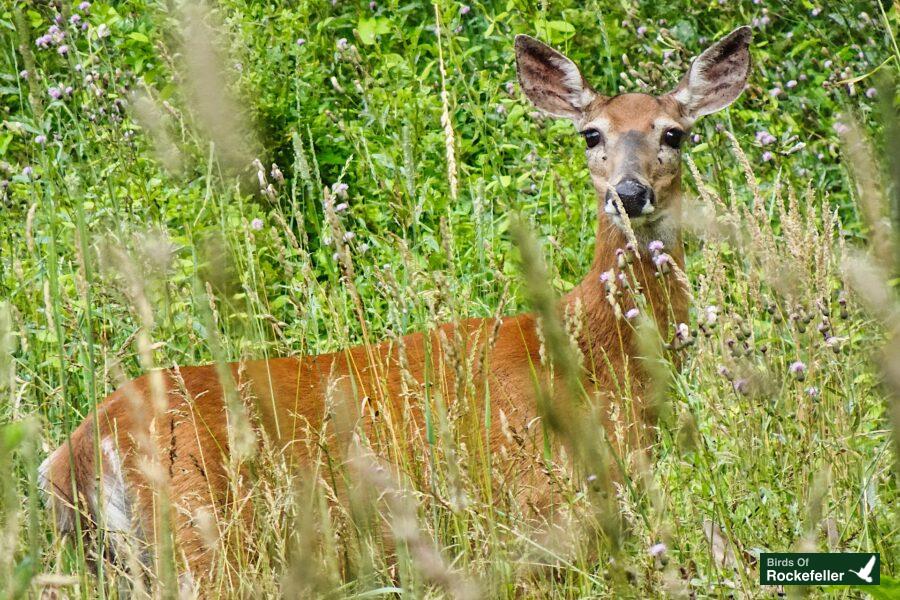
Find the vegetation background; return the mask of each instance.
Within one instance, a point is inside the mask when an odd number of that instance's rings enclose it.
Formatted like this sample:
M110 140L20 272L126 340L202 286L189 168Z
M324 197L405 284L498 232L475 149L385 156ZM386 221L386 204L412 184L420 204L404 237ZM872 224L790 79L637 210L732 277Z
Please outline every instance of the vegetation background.
M597 89L606 93L672 89L699 50L740 24L754 26L750 87L731 109L696 124L687 152L696 169L685 168L685 193L704 209L689 213L688 273L696 288L691 326L697 339L670 385L655 463L618 501L624 534L618 544L577 541L569 554L522 529L513 515L486 505L485 478L463 476L468 505L451 507L448 450L458 440L453 425L428 459L431 485L402 480L421 539L392 564L361 527L340 530L341 516L327 514L305 528L288 475L259 489L260 520L251 551L221 569L219 595L316 594L339 597L466 595L476 588L487 597L770 596L756 584L758 552L797 549L880 552L886 597L900 552L897 473L890 426L890 354L877 354L891 339L891 251L878 253L878 232L890 239L889 192L872 157L892 154L877 107L896 102L895 87L877 81L898 68L897 2L637 1L470 2L222 1L208 11L173 1L28 2L4 0L0 15L0 420L0 588L13 597L51 591L71 597L173 591L164 565L126 589L111 568L95 577L85 563L93 548L61 539L44 512L35 485L36 465L120 382L154 366L333 351L364 340L423 330L436 322L528 310L508 227L521 214L539 235L557 292L567 291L585 273L592 254L596 207L579 138L571 124L538 116L516 88L512 43L515 33L531 33L570 55ZM361 571L335 567L352 544L372 560ZM334 235L341 235L353 258L351 279L338 262ZM323 188L335 194L337 225L327 222ZM803 593L856 597L863 591L832 587ZM867 156L853 123L875 142ZM354 310L354 293L361 296L364 320Z

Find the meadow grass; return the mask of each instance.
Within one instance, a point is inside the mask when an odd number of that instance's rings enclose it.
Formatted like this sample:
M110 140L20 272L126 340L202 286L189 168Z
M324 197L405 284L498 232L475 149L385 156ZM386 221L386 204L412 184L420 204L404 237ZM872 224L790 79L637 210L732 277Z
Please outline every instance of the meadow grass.
M654 454L593 495L555 461L545 466L559 488L559 527L547 534L521 519L513 499L493 496L503 457L487 452L485 416L425 398L430 415L422 432L387 419L372 439L355 439L342 465L321 449L309 472L292 472L267 444L241 446L249 431L231 431L233 447L247 447L234 469L233 493L251 519L205 518L209 544L222 550L207 594L244 597L759 597L778 592L758 586L757 556L764 550L881 551L882 579L898 576L897 424L900 420L895 300L897 196L896 164L895 80L878 78L897 69L896 6L868 2L602 3L382 3L307 2L286 6L223 0L213 12L187 4L133 0L114 3L9 3L0 8L0 117L0 420L0 593L13 597L54 593L65 597L178 596L179 555L161 531L155 561L142 577L135 557L90 569L98 544L59 536L37 490L37 466L104 397L130 378L155 367L327 352L422 331L469 316L491 317L536 309L546 320L548 360L563 372L578 363L565 341L578 319L553 324L552 300L583 277L592 255L596 204L572 125L536 116L515 86L512 36L533 33L567 51L597 88L609 92L670 89L704 45L740 24L754 24L753 73L745 96L722 116L698 123L685 160L687 273L695 299L676 369L647 333L647 356L658 356L654 390L661 420ZM580 470L603 473L612 460L585 428L562 425ZM450 371L465 372L474 361L450 338L443 347ZM860 598L863 590L812 588L791 593ZM347 398L329 396L339 430ZM338 481L353 482L347 502L336 502Z

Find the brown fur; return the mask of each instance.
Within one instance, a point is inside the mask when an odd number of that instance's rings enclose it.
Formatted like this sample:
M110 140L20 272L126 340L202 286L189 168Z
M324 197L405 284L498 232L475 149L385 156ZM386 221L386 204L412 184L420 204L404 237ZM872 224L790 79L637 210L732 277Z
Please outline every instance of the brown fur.
M228 459L228 441L224 395L214 364L164 372L168 406L161 421L153 424L158 452L174 507L175 539L193 574L207 573L211 556L190 516L200 507L222 507L228 486L225 476ZM342 391L355 406L366 398L377 407L402 415L401 375L396 348L387 342L372 348L378 366L371 365L364 346L326 355L231 364L231 372L238 386L252 385L259 416L267 434L301 464L306 460L306 443L295 443L299 435L322 428L328 382L338 380ZM605 402L616 402L611 376L603 357L609 358L617 372L639 370L632 358L636 350L629 326L615 316L599 279L600 273L613 267L615 250L627 244L621 231L600 217L595 263L585 279L565 297L564 302L580 300L584 308L584 328L578 343L589 365L589 388L597 389ZM486 364L492 409L491 449L496 453L504 442L500 414L501 410L514 428L524 432L538 415L532 369L540 371L539 342L532 314L504 318ZM138 463L141 454L134 440L150 435L149 405L152 400L150 377L145 375L131 382L105 400L98 409L99 439L113 438L124 459L125 477L144 531L154 531L152 496ZM98 507L74 502L69 467L74 466L75 489L87 498L95 494L94 425L89 417L50 458L47 480L57 500L57 509L71 524L73 507L77 505L90 519L99 519ZM686 320L686 296L679 285L672 284L665 293L654 276L655 268L646 258L635 265L639 280L663 328L668 321L666 293L673 299L673 311L679 321ZM415 334L404 338L411 374L422 383L426 364L425 335ZM494 324L491 319L470 319L458 325L471 345L476 337L482 345ZM634 433L630 438L647 444L642 413L625 418ZM445 367L437 334L432 334L432 373ZM410 413L417 427L423 426L421 409L413 407ZM533 463L507 466L525 476L523 469L535 469ZM452 404L453 374L448 373L448 395ZM538 505L542 499L530 497L527 502ZM672 253L683 266L680 251ZM452 324L442 328L452 334Z
M139 376L108 397L97 410L98 431L90 416L42 466L43 488L50 493L61 529L71 530L77 514L84 518L82 526L89 531L102 512L95 477L95 440L113 440L117 449L128 502L142 531L155 532L153 483L171 497L176 546L194 577L206 577L213 560L196 519L198 508L220 514L227 504L229 448L225 392L215 365L165 370L160 379L165 399L165 410L154 413L152 375ZM332 417L327 398L344 398L353 406L362 406L361 417L370 432L372 415L384 415L414 431L423 428L423 410L402 394L404 383L398 348L388 341L370 348L355 347L331 354L230 364L230 374L242 394L253 398L254 424L299 469L309 460L312 443ZM460 334L469 353L477 343L486 373L471 373L471 380L488 386L459 400L477 405L462 407L482 415L486 396L491 402L490 450L497 455L506 442L502 416L517 431L528 431L539 421L534 373L542 374L539 335L531 313L503 318L493 346L485 347L495 325L492 319L471 319L443 326L429 335L413 334L402 339L412 377L421 385L429 369L431 382L444 382L443 396L452 410L457 404L453 371L449 373L440 338ZM599 275L616 267L616 250L626 248L626 236L602 209L607 176L600 154L589 155L589 164L599 196L599 214L593 264L582 282L561 300L562 307L581 305L584 323L577 342L585 360L584 385L603 404L599 414L608 415L611 404L622 402L616 387L624 381L638 400L624 416L628 431L622 452L650 445L649 418L639 401L647 378L640 366L632 327L614 313ZM576 108L583 123L605 118L611 137L640 131L652 149L658 146L653 122L662 117L681 123L680 105L669 96L657 98L637 93L611 98L596 96L589 106ZM662 333L673 323L687 321L687 291L671 276L660 278L645 247L632 268ZM561 56L536 42L537 60L517 41L518 67L550 81L529 84L528 92L551 95L550 105L558 108L574 97L585 98L579 91L553 84L553 72ZM659 203L677 217L680 203L680 165L676 162L671 173L660 173L652 154L641 159L642 176L658 186ZM539 435L501 468L513 479L540 482L537 461L526 459L541 452ZM534 493L521 500L539 508L546 505L547 487L536 484ZM680 269L685 264L678 234L666 249ZM162 472L149 474L142 461L155 455ZM623 311L634 305L627 295L621 300ZM103 478L111 468L104 462Z

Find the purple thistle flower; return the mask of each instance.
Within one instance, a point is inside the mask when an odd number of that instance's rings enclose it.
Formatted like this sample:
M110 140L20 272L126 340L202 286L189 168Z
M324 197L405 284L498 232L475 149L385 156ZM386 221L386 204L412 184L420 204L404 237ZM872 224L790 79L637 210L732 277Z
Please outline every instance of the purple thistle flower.
M301 46L305 45L306 41L303 37L299 38L295 42L298 47L303 47Z
M647 32L647 27L642 25L637 28L636 33L639 37L643 37Z
M668 254L664 253L660 253L655 256L653 260L655 265L660 268L664 267L670 262L671 258Z
M769 151L765 151L762 155L761 157L762 161L766 162L770 161L774 158L773 154Z
M347 203L343 202L338 204L334 207L334 212L338 213L346 211L349 207Z
M652 240L648 245L648 249L653 253L657 253L663 250L664 246L663 242L659 240Z
M605 271L600 274L599 278L601 283L606 283L609 281L610 277L610 271Z
M69 48L68 46L64 44L65 45L60 45L57 50L58 54L64 57L67 53L68 55Z
M870 98L874 98L877 94L877 90L873 87L869 87L865 92L866 97L872 99Z
M96 31L98 38L107 38L110 34L109 26L104 23L98 26Z
M377 7L377 4L374 0L370 2L369 5L370 10L375 11Z
M333 195L341 197L346 197L349 188L348 184L342 182L338 182L332 187L332 191Z
M66 96L70 96L73 94L74 90L75 89L71 86L67 86L64 91L64 92Z
M23 70L19 72L19 77L23 79L28 79L29 75L29 71L27 70Z
M459 10L460 15L463 16L467 15L471 10L471 7L468 5L462 5Z
M47 138L45 135L41 134L39 135L38 135L34 138L34 142L39 145L43 145L47 142Z
M833 62L830 58L823 63L824 68L827 69L831 68L833 64Z
M22 170L22 175L27 178L30 178L33 173L33 168L30 166L25 166Z
M51 87L48 89L48 93L51 98L55 100L59 100L62 96L62 91L57 87Z
M250 226L253 230L258 231L262 230L264 226L264 221L260 218L255 218L251 221Z
M69 21L71 25L76 26L80 23L82 19L80 15L78 14L74 14L70 17Z
M44 49L48 48L52 40L51 36L46 34L39 37L35 39L35 45L40 48Z
M660 556L666 552L667 548L664 543L656 543L649 548L648 552L652 557L656 557Z
M817 8L813 8L810 12L811 17L818 17L820 13L821 15L821 8L815 7Z
M733 382L733 388L735 392L741 395L746 395L749 391L749 383L747 379L738 379Z
M816 398L820 395L820 391L818 387L814 386L809 386L811 387L807 387L805 391L807 395L811 398Z
M839 121L834 123L833 127L834 131L840 135L843 135L849 132L850 130L849 126Z
M775 87L770 90L769 94L773 97L779 97L783 92L781 88L779 87Z
M701 140L701 136L698 134L693 134L692 138L691 138L693 143L699 143Z
M86 12L90 9L91 5L91 3L87 1L83 1L77 6L78 10L82 12Z
M806 370L806 365L801 361L794 361L789 367L789 372L794 375L803 374Z
M344 232L343 239L346 243L350 241L355 237L355 233L351 231Z
M797 80L789 80L785 85L786 88L791 89L797 86L798 84Z
M756 141L762 145L767 145L776 142L777 138L768 132L768 131L763 130L756 132Z
M625 314L625 318L629 320L632 320L636 318L639 314L639 310L636 308L630 308Z
M342 51L347 49L349 45L347 39L345 38L341 38L337 40L336 45L338 49Z
M65 36L65 32L56 25L51 25L53 26L49 27L47 33L51 37L51 42L58 44L62 42Z

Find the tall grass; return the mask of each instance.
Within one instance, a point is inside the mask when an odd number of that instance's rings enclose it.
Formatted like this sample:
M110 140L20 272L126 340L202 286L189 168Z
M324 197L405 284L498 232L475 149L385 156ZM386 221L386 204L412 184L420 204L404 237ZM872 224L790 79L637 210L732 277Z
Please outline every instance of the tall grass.
M91 570L101 540L60 537L36 490L36 465L108 394L130 376L155 367L325 352L388 338L402 347L402 335L474 315L495 317L530 308L543 316L546 350L556 372L576 374L566 322L554 322L553 300L586 270L595 207L576 153L556 125L530 126L524 105L502 88L508 75L483 75L467 54L469 37L505 47L507 20L484 7L497 25L475 31L457 8L440 3L385 26L385 13L336 12L333 19L353 25L346 44L327 37L309 5L289 14L260 15L255 4L225 3L220 27L246 44L195 34L216 22L203 12L171 13L159 7L160 47L141 41L156 32L98 2L91 8L89 33L50 60L34 47L41 11L12 10L17 50L5 58L22 108L18 115L31 172L9 174L5 202L0 318L0 470L6 474L0 495L0 590L11 597L54 593L71 597L177 596L190 590L177 576L182 561L167 539L165 478L159 480L161 535L152 564L144 568L136 540L129 560ZM898 497L894 431L898 415L892 245L877 161L861 156L859 135L819 161L788 150L795 142L785 133L782 155L764 163L744 154L751 137L746 116L734 110L731 129L697 145L687 162L689 245L687 271L695 302L678 369L656 352L665 341L648 332L648 353L658 359L659 436L651 457L626 465L625 475L585 488L562 461L536 457L562 498L549 528L525 519L512 495L498 498L496 481L518 482L503 466L526 433L507 426L508 447L492 455L485 436L491 416L444 403L450 383L461 399L479 390L464 340L447 334L436 348L446 367L426 385L404 378L408 406L423 406L426 425L417 430L403 414L379 414L368 436L352 427L357 415L374 407L352 405L336 384L326 399L332 421L307 439L312 465L300 473L251 430L232 429L239 452L230 467L235 513L196 515L206 544L218 550L214 578L202 588L208 596L439 597L757 597L773 593L759 588L756 555L767 550L880 551L884 576L896 576ZM558 422L572 459L595 475L615 468L586 423ZM406 56L397 57L365 43L368 27L415 31ZM310 94L325 110L304 122L284 123L285 103L302 103ZM659 83L667 77L655 63L626 66L626 84ZM537 12L548 35L565 35L565 18L581 25L589 11L552 14ZM435 74L421 77L441 93L416 90L416 51L435 61ZM249 421L239 388L229 393L232 423ZM603 36L622 35L641 15L627 14L628 25L602 22ZM231 110L243 101L236 79L256 102L251 117ZM307 40L265 37L280 27L293 32L301 23ZM816 31L819 23L784 7L783 16ZM506 231L519 209L529 217L512 233L521 261ZM137 77L117 62L126 56L130 65L157 63ZM183 85L167 88L158 72L178 73ZM496 136L481 159L470 144ZM838 155L858 165L839 178ZM861 258L863 233L872 241L872 257ZM63 99L47 99L50 84L62 87ZM807 592L848 596L857 592L834 589ZM220 77L223 64L234 66L235 78ZM391 66L391 80L370 55Z

